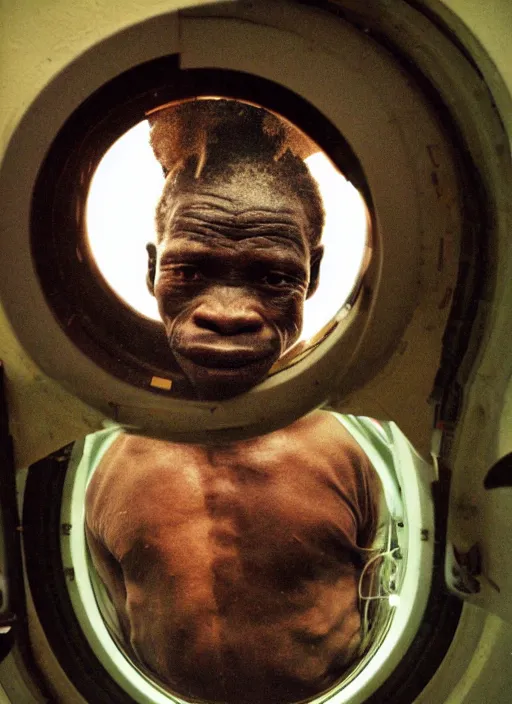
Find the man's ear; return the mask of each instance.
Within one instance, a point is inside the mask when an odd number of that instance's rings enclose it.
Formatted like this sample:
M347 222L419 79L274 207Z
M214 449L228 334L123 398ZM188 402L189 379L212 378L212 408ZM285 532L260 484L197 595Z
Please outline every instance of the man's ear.
M310 280L306 298L310 298L316 291L319 283L320 266L323 255L324 249L322 245L319 245L312 248L310 254Z
M156 247L154 243L148 243L146 246L148 257L148 266L146 278L147 287L151 295L155 296L154 290L156 270L156 266L157 252Z

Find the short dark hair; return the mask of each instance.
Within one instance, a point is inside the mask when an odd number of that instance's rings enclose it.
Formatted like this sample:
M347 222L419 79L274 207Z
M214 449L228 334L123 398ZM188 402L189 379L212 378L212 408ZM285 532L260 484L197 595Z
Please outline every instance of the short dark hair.
M250 168L273 180L301 199L309 224L308 240L313 247L319 242L324 224L324 211L318 187L303 159L319 149L300 130L267 110L235 100L215 99L198 99L170 105L152 112L148 117L151 127L151 146L168 179L156 211L157 236L160 240L165 228L171 194L187 183L226 181L237 169Z

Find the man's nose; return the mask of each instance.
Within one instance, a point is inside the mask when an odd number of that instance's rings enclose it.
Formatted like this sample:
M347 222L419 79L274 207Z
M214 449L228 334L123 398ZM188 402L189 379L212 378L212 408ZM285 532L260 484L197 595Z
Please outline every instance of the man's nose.
M223 336L232 336L242 334L259 333L264 327L265 321L252 302L243 296L237 298L232 296L227 300L221 296L206 300L199 305L194 312L192 317L194 325L200 329L210 331Z

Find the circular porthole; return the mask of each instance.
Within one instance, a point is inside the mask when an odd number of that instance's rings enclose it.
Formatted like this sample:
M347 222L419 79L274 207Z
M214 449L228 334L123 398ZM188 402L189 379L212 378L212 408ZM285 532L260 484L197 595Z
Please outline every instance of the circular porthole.
M46 299L67 336L99 366L131 385L172 398L196 399L195 389L191 388L171 353L157 309L145 285L147 264L144 243L155 240L155 211L165 180L149 146L149 125L140 119L171 98L198 97L203 93L257 98L272 94L273 108L306 124L310 137L319 133L339 167L355 174L367 193L360 166L346 142L316 110L288 92L257 80L225 72L180 72L174 81L169 78L174 60L138 68L103 88L73 115L57 137L43 165L34 192L32 219L33 256ZM302 343L296 344L272 367L274 374L305 355L348 314L360 285L363 266L367 265L370 248L368 211L359 192L345 180L318 147L307 159L310 176L320 185L326 221L322 235L325 251L318 290L305 305ZM129 98L135 82L146 86L134 101ZM151 87L164 71L166 76L165 86ZM115 286L124 288L130 300L124 303ZM117 97L115 109L109 106L113 95ZM136 125L123 134L123 126Z
M458 620L460 605L455 598L443 593L439 573L432 574L433 563L439 566L441 555L432 536L443 527L434 523L433 506L430 493L434 477L432 468L419 458L398 428L393 423L379 423L371 419L337 415L336 419L364 452L379 476L382 490L377 531L369 567L373 564L371 583L362 574L359 586L359 607L364 635L359 656L342 677L307 701L346 704L364 701L384 701L409 702L422 688L442 657ZM24 501L24 526L28 575L38 614L51 645L71 681L88 701L151 704L188 701L186 696L176 694L134 656L132 649L124 643L118 615L109 592L91 560L84 531L86 491L95 470L123 429L113 425L43 460L29 470ZM420 660L423 666L421 678L414 675L415 668ZM49 557L43 564L38 556L42 551Z
M392 355L421 298L421 283L430 281L429 295L454 275L455 258L439 269L439 237L444 251L457 251L457 227L449 222L458 201L440 201L431 185L429 144L436 143L437 154L447 155L442 176L456 194L450 151L436 116L418 89L376 45L344 23L342 30L353 53L364 56L363 73L344 69L347 57L328 52L320 45L314 49L314 70L322 72L323 81L310 81L303 38L284 29L264 30L228 21L204 20L166 15L106 39L102 47L125 58L105 71L88 71L89 62L95 62L95 51L88 52L50 83L38 99L38 110L28 112L15 134L1 173L8 175L12 160L24 185L4 217L23 231L16 241L6 238L8 268L3 281L8 290L15 279L20 296L6 298L8 313L24 346L45 372L107 416L149 432L187 440L212 433L233 439L276 428L335 398L352 393L374 377ZM331 283L324 285L335 317L315 328L309 345L295 346L272 366L268 377L232 398L215 401L198 399L170 351L162 325L120 300L88 244L88 202L94 177L103 169L101 162L116 140L123 141L150 113L166 104L217 97L257 106L283 118L311 139L353 187L361 219L367 219L368 230L362 265L354 272L349 294L330 295ZM202 47L219 47L220 36L245 56L239 68L219 65L219 56L202 57ZM342 247L328 256L336 278L345 257ZM389 94L371 89L377 73L390 84ZM177 21L183 25L179 47L174 41L176 33L165 30ZM76 91L70 89L75 75L88 78ZM30 197L30 224L16 210L27 206ZM407 106L403 120L395 99L398 94ZM303 72L289 68L297 60L304 68L304 81L295 80ZM244 54L247 39L259 50ZM41 120L40 114L51 107L51 120ZM151 37L151 41L133 40L133 33ZM152 50L145 61L143 47L151 45ZM34 152L35 135L41 148ZM283 52L282 62L273 54Z
M122 302L144 317L161 323L156 300L149 292L146 284L147 264L145 253L146 244L155 240L155 211L163 189L165 178L150 146L150 125L145 119L117 139L100 161L91 181L85 217L86 234L90 252L105 281ZM317 151L306 159L308 168L319 187L325 215L325 221L321 238L324 248L319 287L314 296L306 300L302 330L299 341L311 341L325 328L330 328L342 307L350 303L361 277L363 265L369 260L368 251L371 245L368 229L369 219L364 200L357 189L337 170L323 152Z

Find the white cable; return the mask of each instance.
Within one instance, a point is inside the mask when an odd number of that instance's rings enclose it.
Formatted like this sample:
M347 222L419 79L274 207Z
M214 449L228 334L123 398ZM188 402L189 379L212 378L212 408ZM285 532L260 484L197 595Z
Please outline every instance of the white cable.
M391 593L395 593L394 590L390 591L388 589L386 594L380 594L373 596L367 596L362 594L362 583L365 575L370 565L382 558L386 563L386 557L391 562L395 575L398 568L397 560L394 558L394 554L400 550L399 546L389 550L389 549L372 557L365 565L360 575L358 587L358 595L360 600L365 601L384 599L388 598Z

